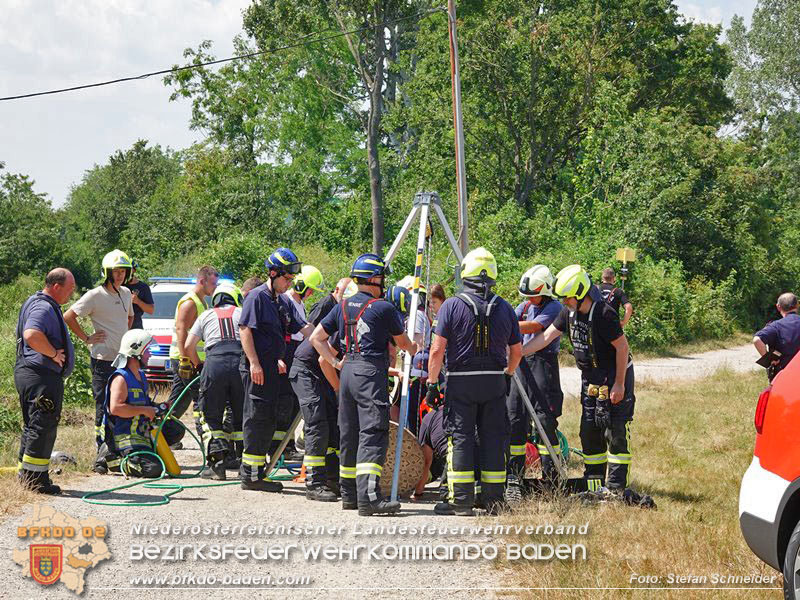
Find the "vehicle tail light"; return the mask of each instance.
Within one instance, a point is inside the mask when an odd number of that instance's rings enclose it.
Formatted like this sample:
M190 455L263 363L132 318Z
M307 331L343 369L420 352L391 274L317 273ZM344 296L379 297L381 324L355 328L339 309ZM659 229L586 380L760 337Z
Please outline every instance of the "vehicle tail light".
M768 402L771 390L771 386L769 386L763 390L759 396L755 414L754 422L757 433L761 435Z

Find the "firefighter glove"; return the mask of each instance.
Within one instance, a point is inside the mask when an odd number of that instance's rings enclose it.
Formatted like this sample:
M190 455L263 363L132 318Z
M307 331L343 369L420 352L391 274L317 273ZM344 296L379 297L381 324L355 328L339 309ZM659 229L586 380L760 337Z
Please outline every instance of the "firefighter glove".
M443 403L444 396L441 390L438 382L429 382L427 385L426 402L431 408L436 409Z
M178 374L180 378L185 380L189 379L193 379L195 374L195 369L190 360L189 357L180 357L179 363Z
M610 429L611 425L611 404L607 397L605 399L598 397L596 402L595 413L595 426L601 429Z

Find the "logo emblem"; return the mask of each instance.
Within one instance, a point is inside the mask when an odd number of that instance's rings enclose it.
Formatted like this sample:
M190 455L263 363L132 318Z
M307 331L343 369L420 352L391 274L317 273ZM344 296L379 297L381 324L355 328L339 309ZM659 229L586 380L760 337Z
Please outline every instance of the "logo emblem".
M44 585L49 585L55 583L59 579L62 572L62 563L63 549L62 545L30 545L30 572L34 580Z

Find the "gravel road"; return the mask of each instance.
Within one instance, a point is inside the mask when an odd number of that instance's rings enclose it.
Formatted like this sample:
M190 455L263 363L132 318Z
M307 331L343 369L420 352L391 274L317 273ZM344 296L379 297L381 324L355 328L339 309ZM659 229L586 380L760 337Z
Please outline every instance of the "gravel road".
M410 545L499 544L499 536L467 532L443 535L437 532L390 531L372 535L363 532L371 526L405 526L411 529L489 525L494 522L488 518L435 517L432 503L405 503L401 515L394 517L361 518L353 511L342 511L340 505L306 501L300 484L288 483L282 495L244 492L237 485L183 490L169 504L157 507L115 507L88 505L79 499L88 490L99 490L123 483L121 477L94 476L72 480L63 496L49 501L50 506L79 519L91 516L108 521L110 532L107 542L114 558L87 572L85 597L154 599L208 597L219 598L272 597L309 598L355 598L371 594L384 598L491 598L515 593L502 590L502 574L487 560L391 560L391 552L378 561L362 550L357 560L305 560L301 545L331 544L336 547ZM755 350L749 345L684 357L650 360L635 364L637 380L671 378L700 378L724 366L736 371L754 370ZM131 551L137 545L167 546L177 544L226 544L262 547L296 545L287 560L207 560L199 560L187 549L182 561L132 560ZM27 506L22 515L0 524L0 545L6 561L0 572L0 597L43 598L45 589L30 579L21 577L21 568L11 561L11 549L27 545L16 538L16 529L34 510ZM250 532L166 535L150 533L136 534L135 527L185 526L285 526L326 528L324 533L306 532ZM308 584L289 587L266 586L233 588L220 585L223 577L268 576L274 577L310 577ZM131 584L134 577L165 577L169 580L192 575L197 579L158 590L151 585ZM156 491L137 487L114 494L117 500L146 500L158 495ZM575 394L579 385L577 368L561 368L562 386L566 394ZM185 465L199 462L199 451L184 450L177 453L178 462ZM74 595L59 584L46 589L49 598L70 598ZM218 583L199 588L199 576L215 576Z

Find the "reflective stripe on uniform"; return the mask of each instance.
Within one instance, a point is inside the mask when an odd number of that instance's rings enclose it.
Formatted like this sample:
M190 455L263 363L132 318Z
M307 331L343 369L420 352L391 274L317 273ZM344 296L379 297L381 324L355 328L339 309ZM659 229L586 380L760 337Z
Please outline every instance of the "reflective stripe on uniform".
M328 455L334 454L338 456L340 452L339 453L339 449L331 447L328 447L326 453Z
M526 454L526 447L525 443L520 445L510 445L510 456L522 456Z
M536 446L538 451L539 455L549 455L550 454L548 449L546 445L537 444Z
M303 465L307 467L325 467L325 456L317 456L305 455L303 459Z
M481 483L497 483L501 484L505 483L506 479L506 471L505 470L501 471L481 471Z
M266 456L261 456L243 453L242 456L242 463L249 466L256 466L254 467L263 466L266 464Z
M276 431L273 433L272 440L275 441L280 441L284 439L286 435L286 431Z
M603 464L607 463L607 453L601 453L599 454L594 454L590 455L585 453L583 457L585 465Z
M380 477L382 474L382 465L375 463L358 463L356 467L356 475L374 475Z
M46 472L49 468L49 458L38 458L25 454L24 453L21 465L23 469L30 471L41 472Z
M347 467L340 464L340 478L347 479L356 479L356 467Z
M608 453L607 458L608 462L612 464L631 464L631 454L629 453L614 454Z
M243 431L235 431L230 434L230 439L233 441L243 441Z
M503 375L506 373L502 371L468 371L448 372L446 377L459 376L485 375Z
M587 480L587 487L588 491L598 491L602 486L602 480L593 478Z

